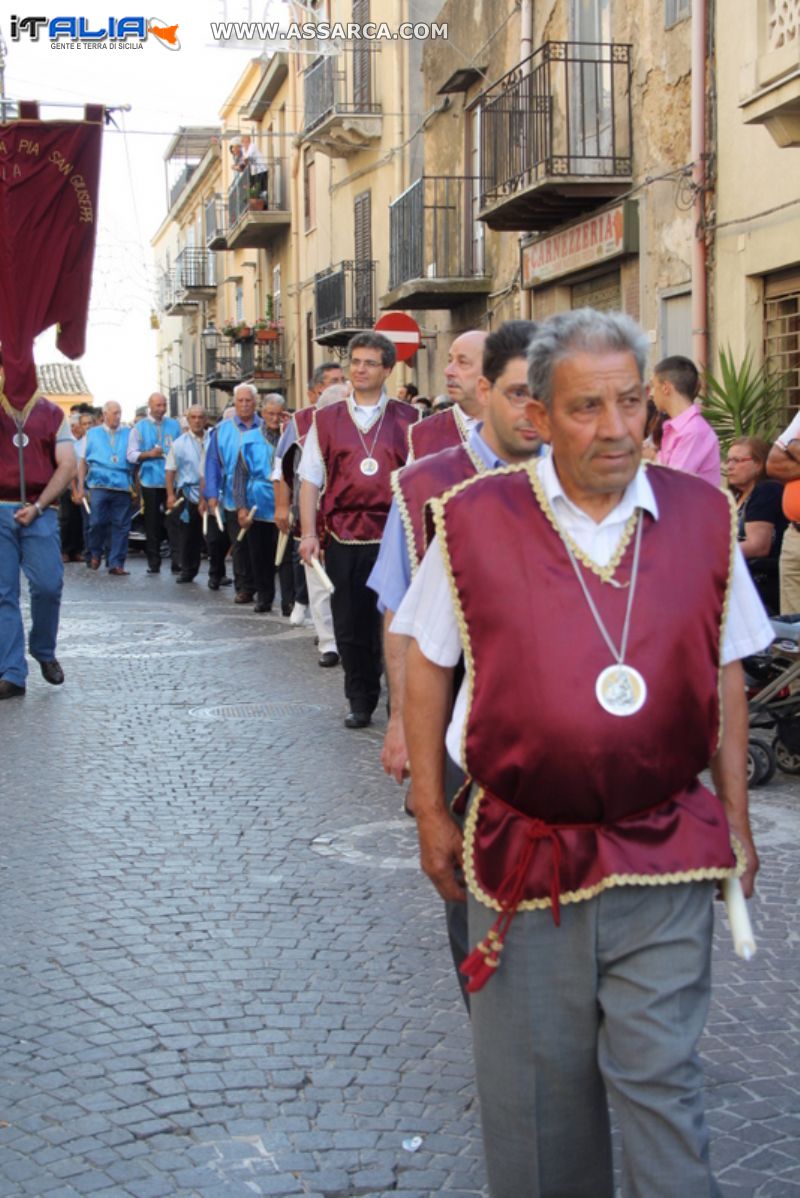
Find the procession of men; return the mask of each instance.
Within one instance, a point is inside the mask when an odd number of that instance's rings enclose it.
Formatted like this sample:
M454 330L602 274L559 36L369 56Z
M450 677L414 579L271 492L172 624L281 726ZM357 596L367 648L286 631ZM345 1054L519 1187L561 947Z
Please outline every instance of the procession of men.
M63 492L85 513L87 568L125 577L133 488L143 511L148 576L169 560L176 585L196 582L205 553L212 592L233 581L233 604L301 624L312 615L320 667L341 667L347 734L368 727L387 703L386 733L374 766L409 788L404 805L417 820L422 868L443 900L455 970L470 1016L491 1198L613 1198L609 1097L621 1124L623 1194L657 1198L720 1194L710 1166L697 1045L708 1011L714 896L722 882L738 874L749 897L759 865L748 819L746 777L747 709L741 659L768 646L773 633L735 540L729 503L718 487L688 472L644 463L647 337L629 317L583 309L541 322L509 321L492 331L466 330L452 342L445 378L451 407L423 419L414 403L393 397L394 344L377 332L360 332L349 342L346 370L325 363L309 383L310 404L289 417L283 398L240 383L227 416L208 431L201 407L189 408L183 430L157 393L130 430L113 400L78 444L47 399L35 406L18 454L7 412L0 508L0 698L23 697L26 671L19 593L20 567L30 579L33 624L29 646L47 682L64 682L54 651L63 571L54 506ZM710 766L714 790L698 780Z

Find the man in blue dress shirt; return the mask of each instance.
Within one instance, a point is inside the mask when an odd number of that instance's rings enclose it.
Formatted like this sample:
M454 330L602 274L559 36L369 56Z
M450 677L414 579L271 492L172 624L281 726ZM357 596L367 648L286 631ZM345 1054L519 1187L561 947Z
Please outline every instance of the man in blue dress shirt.
M233 481L243 438L252 428L261 426L261 419L256 413L257 389L251 384L243 383L234 388L234 415L229 419L223 419L211 433L207 444L204 492L211 518L209 522L209 589L217 590L225 575L225 556L228 546L232 543L236 604L251 604L255 595L255 586L250 565L249 555L244 544L238 541L239 523L233 492ZM215 519L219 508L225 532L220 532Z
M132 466L138 467L144 514L145 544L149 575L159 574L161 566L161 545L166 532L169 539L172 573L180 572L178 534L174 522L165 520L166 502L165 462L172 444L181 434L181 427L176 419L166 416L167 400L163 394L153 392L148 401L148 415L134 424L128 440L127 459Z

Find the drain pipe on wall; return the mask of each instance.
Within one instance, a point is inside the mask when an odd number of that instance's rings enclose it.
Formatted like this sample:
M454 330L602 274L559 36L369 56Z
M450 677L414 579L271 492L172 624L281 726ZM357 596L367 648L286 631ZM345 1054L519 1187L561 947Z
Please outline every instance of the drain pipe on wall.
M534 0L522 0L520 24L521 61L527 60L533 51L533 25L534 17L533 6ZM521 287L520 292L520 319L531 320L533 307L532 300L532 290ZM518 240L520 244L520 261L521 259L521 244L524 235L520 234ZM526 71L530 71L530 63L526 63Z
M706 133L706 57L707 35L707 0L693 0L692 8L691 83L691 151L692 165L694 236L692 248L692 299L691 310L692 332L692 357L702 373L708 365L707 278L707 255L705 235Z

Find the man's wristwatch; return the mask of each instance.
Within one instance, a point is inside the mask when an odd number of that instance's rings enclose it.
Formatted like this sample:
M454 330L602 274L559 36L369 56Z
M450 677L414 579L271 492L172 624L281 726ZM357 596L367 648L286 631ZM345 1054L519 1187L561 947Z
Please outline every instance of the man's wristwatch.
M38 500L33 502L33 505L37 512L37 517L41 517L43 514L43 509L40 504Z

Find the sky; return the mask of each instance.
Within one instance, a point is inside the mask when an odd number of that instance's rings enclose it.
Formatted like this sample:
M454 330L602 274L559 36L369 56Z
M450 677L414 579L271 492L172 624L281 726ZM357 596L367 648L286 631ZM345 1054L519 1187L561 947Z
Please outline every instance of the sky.
M96 248L86 353L78 362L97 404L112 398L120 402L127 419L156 387L156 335L150 328L150 313L157 308L156 278L150 241L166 214L164 154L172 134L182 125L218 124L219 110L249 60L262 50L224 48L212 41L210 21L285 17L287 10L278 0L266 4L253 0L158 0L157 9L112 0L101 9L91 5L23 6L17 0L0 14L0 30L6 45L5 95L12 99L39 100L44 119L79 119L81 110L47 107L47 102L132 106L130 111L113 114L119 128L104 131ZM169 51L151 36L140 50L54 50L44 34L36 44L25 37L11 40L10 13L85 16L96 30L105 26L109 16L146 16L159 26L178 25L179 50ZM55 348L54 328L36 339L36 363L66 361Z

